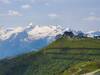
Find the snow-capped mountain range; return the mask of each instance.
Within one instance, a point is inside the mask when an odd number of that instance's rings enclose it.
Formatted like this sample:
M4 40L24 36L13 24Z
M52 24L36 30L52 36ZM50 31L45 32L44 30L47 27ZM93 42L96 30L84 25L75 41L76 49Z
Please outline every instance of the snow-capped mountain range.
M43 47L47 45L54 40L55 36L62 33L63 29L59 26L37 26L29 25L25 27L6 28L0 28L0 58L4 58L6 57L15 55L28 52L35 50L39 50L38 49Z
M52 36L56 36L58 34L62 32L61 28L57 26L29 26L25 27L24 28L22 27L11 28L5 29L0 29L0 40L3 41L7 40L11 38L16 38L19 34L24 33L25 34L26 32L27 36L25 39L24 37L24 42L26 38L26 40L34 40L46 37L48 36L48 37ZM23 40L23 35L22 38Z
M6 57L13 56L24 53L29 52L34 50L38 50L38 49L43 47L47 45L54 40L55 40L55 37L59 34L63 34L64 31L71 31L71 29L67 28L63 28L60 26L52 26L54 25L46 26L39 26L37 25L35 26L31 24L27 25L29 26L23 27L7 28L0 28L0 58L4 58ZM100 31L95 31L97 32L91 32L85 33L89 36L87 37L91 37L95 36L100 35ZM75 34L76 35L81 31L73 31Z

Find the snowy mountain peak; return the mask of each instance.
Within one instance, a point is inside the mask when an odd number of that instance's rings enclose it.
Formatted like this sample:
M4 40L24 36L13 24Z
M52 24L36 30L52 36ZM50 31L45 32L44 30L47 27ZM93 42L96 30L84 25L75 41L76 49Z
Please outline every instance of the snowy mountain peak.
M0 30L0 40L6 40L10 38L13 34L17 34L16 35L24 30L22 27L18 27L14 28L4 29Z
M55 26L35 26L32 30L27 33L32 36L33 39L43 38L49 36L56 36L56 35L61 33L61 29L59 29Z
M31 40L38 39L50 36L56 36L56 35L61 33L62 31L63 30L59 27L58 29L58 26L38 26L40 25L33 26L31 22L28 26L23 28L24 27L19 27L4 29L0 30L0 40L6 40L13 36L14 35L16 35L20 33L25 31L27 33L28 37L25 37L29 39L30 37ZM23 38L23 37L22 36L22 38Z
M26 33L24 35L28 36L27 37L23 37L22 35L21 39L36 40L37 39L49 37L53 37L59 34L63 34L63 32L68 31L73 31L74 34L78 34L80 32L78 31L72 30L69 28L65 28L61 27L61 25L56 26L52 25L46 26L42 26L36 25L35 27L32 23L31 21L28 26L24 27L19 27L9 28L5 29L7 28L3 29L5 28L0 28L0 40L2 41L10 39L12 37L14 38L12 39L17 38L20 36L16 36L21 33ZM100 31L91 31L84 34L87 34L88 37L92 37L100 35Z

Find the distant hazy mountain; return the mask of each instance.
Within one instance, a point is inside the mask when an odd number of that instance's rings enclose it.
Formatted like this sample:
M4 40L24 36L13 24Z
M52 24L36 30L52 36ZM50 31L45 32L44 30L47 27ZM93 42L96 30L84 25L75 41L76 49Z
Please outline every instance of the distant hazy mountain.
M8 29L1 28L0 31L0 58L5 58L3 57L11 56L23 53L29 52L35 50L36 50L47 45L54 40L55 36L62 33L62 28L58 26L35 26L29 25L25 27L24 27L6 28Z
M100 31L89 31L91 32L87 32L88 37L100 36Z

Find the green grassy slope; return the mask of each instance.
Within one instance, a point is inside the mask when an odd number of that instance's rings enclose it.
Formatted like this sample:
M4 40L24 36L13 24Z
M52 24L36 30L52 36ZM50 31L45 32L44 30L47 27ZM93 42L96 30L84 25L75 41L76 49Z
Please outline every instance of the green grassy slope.
M100 40L87 38L78 40L79 39L68 39L64 37L61 38L52 43L48 46L37 52L33 52L26 54L13 58L9 59L5 59L1 61L0 62L0 75L74 75L79 75L90 72L100 69Z

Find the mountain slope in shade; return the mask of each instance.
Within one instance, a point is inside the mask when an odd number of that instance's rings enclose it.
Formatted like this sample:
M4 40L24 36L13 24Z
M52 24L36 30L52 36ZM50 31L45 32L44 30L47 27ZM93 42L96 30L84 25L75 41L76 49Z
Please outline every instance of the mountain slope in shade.
M15 55L23 53L29 52L33 50L36 50L43 47L47 45L55 39L55 36L61 33L62 33L62 31L61 27L57 26L35 26L29 25L26 27L18 27L14 28L0 29L0 58L2 58Z

